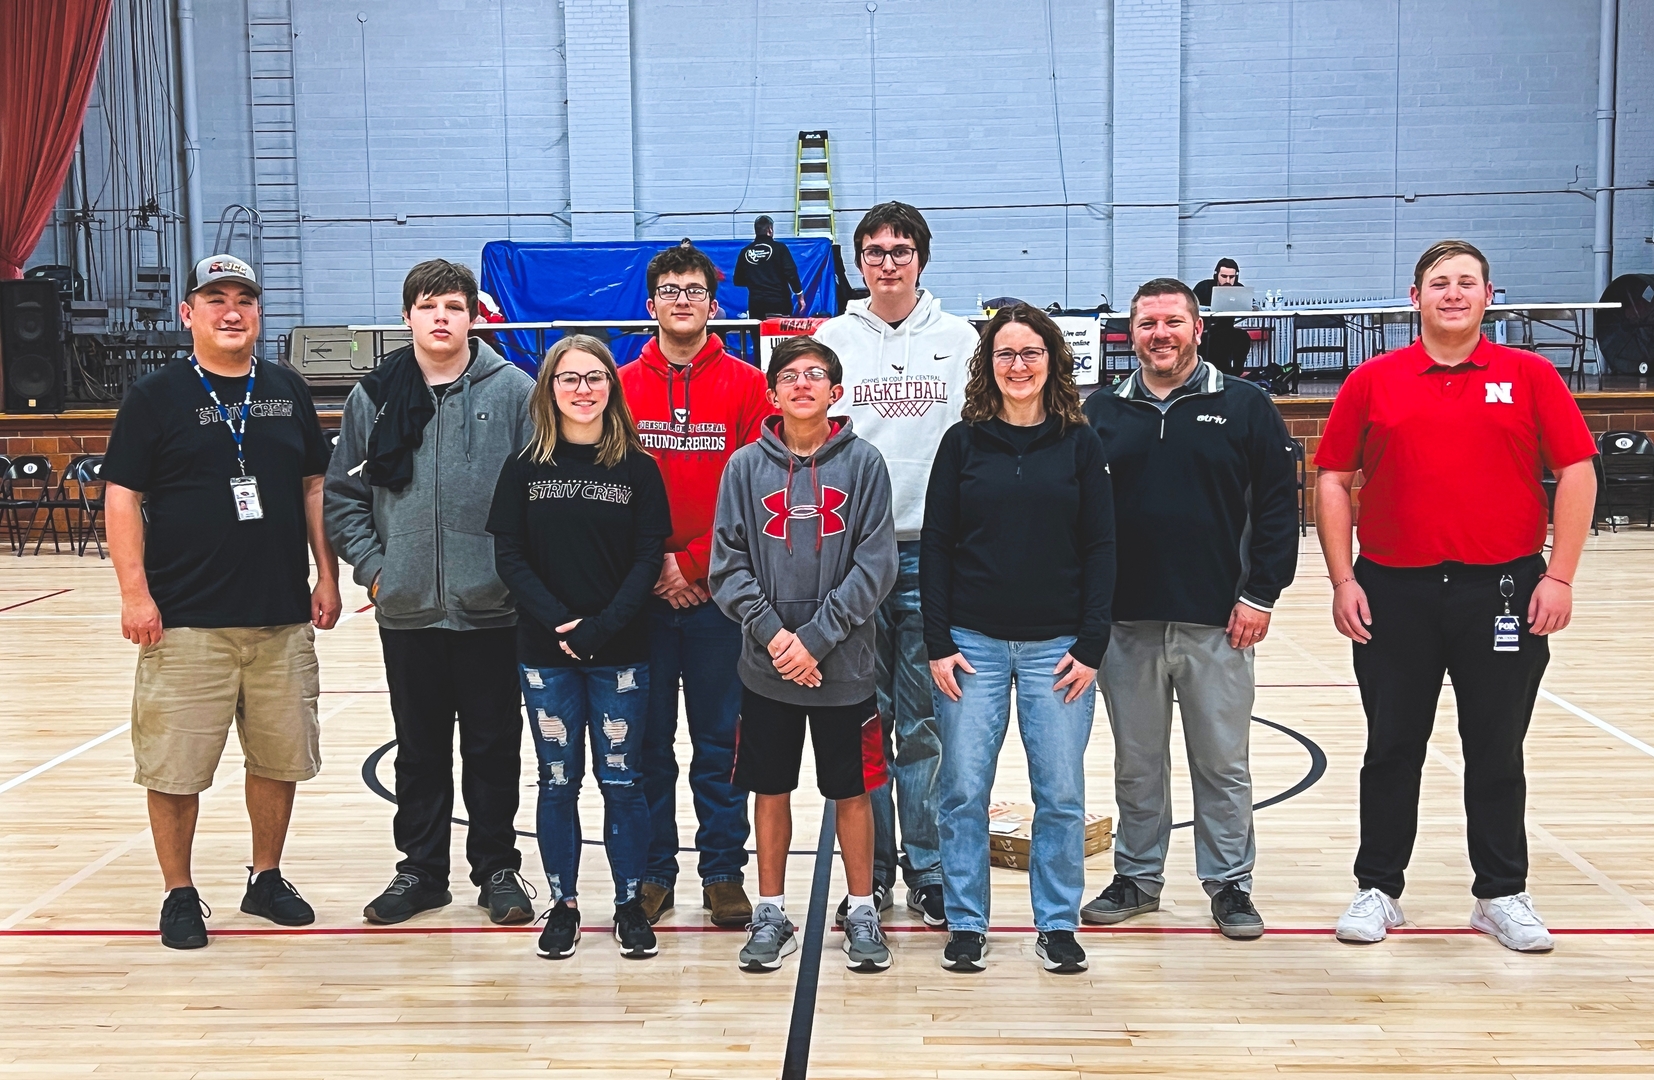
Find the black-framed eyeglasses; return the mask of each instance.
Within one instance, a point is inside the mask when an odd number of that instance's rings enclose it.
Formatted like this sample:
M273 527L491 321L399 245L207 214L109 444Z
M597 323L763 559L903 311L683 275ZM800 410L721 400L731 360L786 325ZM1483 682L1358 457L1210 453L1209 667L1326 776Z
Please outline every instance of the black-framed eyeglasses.
M791 386L802 380L809 383L816 384L828 381L829 373L824 368L812 367L802 371L792 370L783 371L776 376L776 382L778 386Z
M706 286L692 285L683 287L673 284L661 284L656 287L655 292L656 299L668 302L676 302L681 295L685 297L692 302L698 302L706 300L710 294Z
M558 388L566 392L576 392L583 383L593 391L605 388L611 379L605 370L598 369L586 373L570 372L562 372L552 378Z
M993 351L992 356L993 361L997 367L1010 368L1019 358L1025 366L1032 367L1044 361L1048 355L1048 350L1043 347L1030 347L1019 351L1006 349Z
M918 252L915 248L903 245L888 249L870 246L862 249L861 256L863 263L871 265L882 265L887 259L896 266L905 266L910 264Z

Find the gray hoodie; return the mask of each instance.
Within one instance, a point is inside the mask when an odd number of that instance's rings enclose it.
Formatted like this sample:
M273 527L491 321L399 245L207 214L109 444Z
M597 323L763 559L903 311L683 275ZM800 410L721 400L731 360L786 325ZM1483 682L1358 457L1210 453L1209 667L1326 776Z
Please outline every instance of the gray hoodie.
M338 555L354 567L353 580L367 588L379 576L375 613L379 625L393 629L481 629L516 625L516 615L509 593L495 572L493 539L485 527L496 483L507 457L520 451L533 434L527 406L534 380L479 340L476 355L463 377L443 395L413 457L413 479L401 492L369 485L364 468L368 438L376 418L374 402L359 385L345 402L340 435L324 483L324 518L328 537Z
M801 461L780 439L781 417L765 419L761 439L733 453L722 476L715 517L709 583L718 608L743 626L743 647L738 669L743 685L764 697L791 704L837 706L865 702L875 691L874 613L896 582L898 566L889 477L883 457L871 444L857 438L848 419L833 418L837 429L811 458ZM793 630L818 664L824 682L810 689L780 677L766 648L782 628Z

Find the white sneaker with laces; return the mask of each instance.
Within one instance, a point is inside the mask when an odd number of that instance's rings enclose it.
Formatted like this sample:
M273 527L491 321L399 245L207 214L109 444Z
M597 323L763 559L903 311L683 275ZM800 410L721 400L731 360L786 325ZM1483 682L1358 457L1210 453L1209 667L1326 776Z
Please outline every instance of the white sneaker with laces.
M1515 951L1528 952L1545 952L1554 949L1554 941L1534 907L1531 895L1524 892L1492 899L1478 899L1470 917L1470 926L1474 929L1493 936L1505 947Z
M1406 919L1397 901L1375 887L1358 892L1347 910L1338 920L1335 933L1338 940L1348 943L1363 944L1377 943L1386 939L1388 930L1403 924Z

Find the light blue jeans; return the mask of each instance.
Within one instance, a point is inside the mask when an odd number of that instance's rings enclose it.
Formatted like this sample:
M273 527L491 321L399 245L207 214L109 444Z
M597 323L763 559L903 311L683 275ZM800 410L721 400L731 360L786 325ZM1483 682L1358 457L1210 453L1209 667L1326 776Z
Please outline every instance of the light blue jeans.
M1041 931L1076 930L1085 886L1084 841L1084 757L1094 717L1095 693L1089 688L1070 704L1053 690L1055 667L1074 642L1073 636L1040 641L1005 641L955 626L951 635L976 674L955 673L963 695L958 703L936 690L934 700L941 733L939 828L946 914L950 931L987 932L990 906L988 808L999 755L1008 728L1012 693L1015 687L1019 731L1027 754L1035 815L1032 829L1030 887L1036 928Z

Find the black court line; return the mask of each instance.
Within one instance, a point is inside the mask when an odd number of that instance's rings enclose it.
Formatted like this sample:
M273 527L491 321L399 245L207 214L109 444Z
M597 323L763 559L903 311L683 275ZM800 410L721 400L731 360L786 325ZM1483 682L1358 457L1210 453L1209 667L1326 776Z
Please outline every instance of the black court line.
M825 800L820 835L815 853L815 862L803 943L781 1076L781 1080L806 1080L824 938L836 824L836 802Z
M1270 807L1300 794L1318 782L1325 774L1328 764L1327 756L1317 743L1298 731L1254 715L1252 721L1284 733L1291 737L1304 747L1310 758L1309 768L1297 784L1285 791L1254 804L1254 811ZM1195 823L1191 820L1174 824L1173 829L1189 828Z

